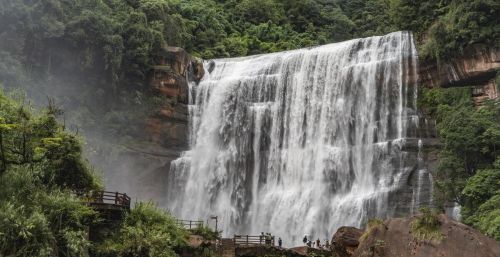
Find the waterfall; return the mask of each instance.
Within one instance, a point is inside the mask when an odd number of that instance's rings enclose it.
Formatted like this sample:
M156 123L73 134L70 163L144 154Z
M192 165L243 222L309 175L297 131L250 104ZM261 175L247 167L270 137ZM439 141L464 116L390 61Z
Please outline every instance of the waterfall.
M286 244L298 243L306 233L322 240L329 238L340 225L362 226L368 218L391 216L393 208L389 202L389 195L407 184L404 180L410 169L404 165L405 154L403 150L409 113L415 113L416 101L417 53L410 32L396 32L388 35L353 40L311 48L248 57L213 60L205 63L206 74L200 83L190 83L190 150L171 163L168 193L168 208L178 217L196 219L219 215L225 236L235 233L258 234L268 232L281 236Z

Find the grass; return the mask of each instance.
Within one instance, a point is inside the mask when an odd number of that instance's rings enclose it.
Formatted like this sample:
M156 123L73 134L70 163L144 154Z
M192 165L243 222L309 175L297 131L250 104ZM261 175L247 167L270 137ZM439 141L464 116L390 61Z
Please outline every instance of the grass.
M219 233L218 232L213 230L206 226L201 226L199 227L193 231L192 230L192 234L202 236L206 239L204 240L214 240L218 238L219 237Z
M443 238L440 228L441 224L438 218L438 214L434 211L429 208L420 208L421 215L417 217L411 222L410 227L411 232L414 238L418 240L425 241L433 241L431 240L441 241Z
M359 242L361 242L365 240L370 232L376 227L384 223L383 220L376 218L372 219L370 219L367 224L367 227L365 231L361 236L359 239Z

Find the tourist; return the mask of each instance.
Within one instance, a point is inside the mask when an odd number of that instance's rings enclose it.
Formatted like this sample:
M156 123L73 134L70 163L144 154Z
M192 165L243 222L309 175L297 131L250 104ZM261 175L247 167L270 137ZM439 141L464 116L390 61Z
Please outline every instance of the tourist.
M278 242L279 248L283 247L282 246L282 241L281 237L279 237Z
M309 247L311 247L312 243L311 240L308 240L307 245Z
M265 240L265 244L267 245L271 245L271 235L270 233L266 233Z
M321 248L321 243L319 237L316 241L316 246L317 248Z
M264 237L264 232L261 232L261 235L259 236L260 242L260 244L262 244Z
M308 241L307 236L308 235L304 235L303 242L305 244L307 244Z
M325 239L325 248L328 249L330 248L329 240L327 239Z

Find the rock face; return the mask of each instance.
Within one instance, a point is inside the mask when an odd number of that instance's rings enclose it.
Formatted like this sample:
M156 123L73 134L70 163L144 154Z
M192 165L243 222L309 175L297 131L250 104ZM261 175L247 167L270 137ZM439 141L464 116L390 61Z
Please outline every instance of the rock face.
M331 242L335 249L340 250L345 250L347 253L352 254L354 250L358 247L359 243L359 239L363 233L363 230L353 227L344 226L339 228L332 238Z
M408 218L396 218L387 220L384 224L379 225L370 230L353 254L354 257L368 256L391 257L407 256L424 257L495 257L500 256L500 244L496 241L481 234L481 233L470 227L452 220L444 215L440 215L439 220L441 224L440 230L444 239L437 241L423 241L413 238L410 227L411 222L416 217Z
M484 85L494 78L496 73L496 69L500 68L500 47L491 47L477 44L465 50L463 55L448 62L438 65L436 61L420 62L419 73L420 84L429 87L451 87L473 85Z
M160 205L164 205L170 162L178 158L181 152L186 150L188 146L188 81L199 81L203 76L204 72L201 60L194 58L181 48L173 47L165 47L156 60L157 65L151 70L149 81L150 87L154 93L162 98L162 103L153 113L144 113L144 120L132 125L139 127L139 131L133 140L120 147L120 151L115 154L111 151L98 154L104 159L100 161L108 166L102 168L110 174L105 184L110 190L125 191L135 199L152 200Z
M170 149L184 149L187 147L188 115L187 105L189 92L187 78L198 81L204 76L204 70L201 60L195 58L189 55L184 49L176 47L165 47L157 61L157 65L153 68L150 86L166 99L165 104L154 114L149 119L146 131L150 141Z
M170 162L179 157L180 153L188 148L188 95L189 91L188 80L198 81L203 77L204 73L202 61L189 55L184 49L176 47L165 47L156 60L157 65L151 70L150 86L156 94L162 96L163 100L162 105L153 113L145 117L144 140L137 146L127 146L130 153L129 157L131 164L122 165L131 166L136 171L135 175L140 174L136 179L135 185L130 188L138 199L151 199L163 206L164 199Z
M242 247L236 248L235 255L237 257L304 257L308 254L301 253L291 250L275 247L257 246L252 247Z

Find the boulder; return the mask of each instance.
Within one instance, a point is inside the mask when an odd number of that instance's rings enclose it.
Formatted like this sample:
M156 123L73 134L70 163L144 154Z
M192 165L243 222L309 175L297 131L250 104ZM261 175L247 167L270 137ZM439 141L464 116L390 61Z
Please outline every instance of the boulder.
M363 235L363 230L354 227L344 226L339 228L333 236L331 242L332 247L334 251L338 253L342 256L350 256L359 244L359 238Z
M500 256L500 243L483 235L478 231L468 226L453 220L444 215L439 215L441 239L425 240L419 239L414 237L410 228L410 224L416 217L390 219L379 225L370 229L355 251L353 257L371 256L374 257L397 257L404 256L427 257L495 257Z
M357 247L359 244L359 239L363 233L363 230L354 227L344 226L339 228L332 238L332 244L336 244L345 246L346 247Z

